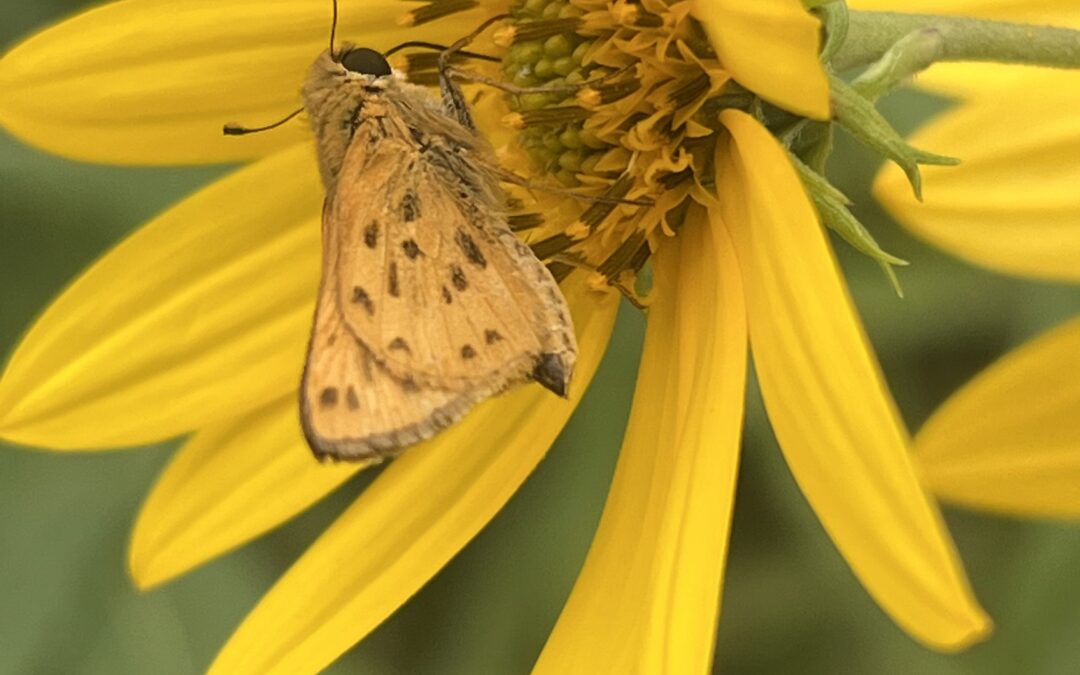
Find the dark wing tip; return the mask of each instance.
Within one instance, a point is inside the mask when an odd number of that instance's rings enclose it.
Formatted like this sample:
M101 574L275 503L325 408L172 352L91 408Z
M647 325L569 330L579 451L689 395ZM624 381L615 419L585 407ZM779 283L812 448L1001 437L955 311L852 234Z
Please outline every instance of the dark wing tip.
M540 355L532 374L533 379L546 388L561 397L567 397L570 377L571 373L567 369L565 362L560 354L550 353L545 353Z

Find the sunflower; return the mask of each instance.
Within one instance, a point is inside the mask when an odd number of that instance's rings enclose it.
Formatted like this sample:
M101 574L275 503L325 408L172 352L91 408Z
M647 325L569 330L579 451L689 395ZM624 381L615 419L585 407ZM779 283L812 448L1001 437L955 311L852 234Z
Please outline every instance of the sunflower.
M875 194L897 220L925 240L973 264L1010 275L1061 283L1080 283L1080 135L1080 73L1075 71L963 64L935 66L920 81L923 86L960 100L958 105L920 130L913 139L965 159L961 166L948 172L926 171L925 202L920 205L907 197L901 187L902 177L885 168L875 180ZM1008 514L1038 517L1076 518L1080 513L1080 320L1071 320L1007 354L958 391L929 419L916 438L917 456L930 487L943 498L961 505ZM1007 5L990 2L967 2L962 11L992 19L1041 23L1080 28L1080 9L1073 3L1048 2ZM868 6L885 4L862 1Z
M489 47L503 49L503 77L527 88L539 82L594 83L582 66L632 75L582 88L570 102L520 96L498 113L487 97L477 115L510 164L545 168L579 189L629 198L615 217L589 209L570 218L550 217L528 237L538 252L575 256L597 273L572 272L563 283L581 344L577 375L565 402L531 385L485 403L459 424L394 461L280 579L239 627L212 667L213 672L310 672L324 667L373 629L427 581L493 517L539 462L582 396L608 342L619 297L611 287L634 277L649 257L652 273L645 345L628 428L603 516L582 573L537 665L537 672L703 672L711 661L737 471L749 346L769 418L791 470L825 529L871 596L912 637L939 650L958 650L987 634L990 624L972 595L938 511L919 483L903 427L792 157L763 122L766 107L789 119L827 119L830 87L819 57L819 23L797 0L610 3L593 0L526 0ZM329 11L316 2L236 0L125 0L87 11L21 43L0 61L0 123L29 143L78 159L112 163L181 164L251 161L154 219L95 263L45 311L15 351L0 382L0 438L22 444L69 451L138 444L190 434L146 500L133 533L129 568L140 588L155 587L297 515L363 466L317 464L303 442L294 404L316 285L321 192L309 135L301 123L239 139L220 136L222 121L274 119L291 108L306 66L325 46ZM407 40L452 41L507 6L448 0L412 6L385 0L343 5L338 34L382 50ZM634 206L639 195L657 198L651 207ZM507 138L501 120L521 133Z

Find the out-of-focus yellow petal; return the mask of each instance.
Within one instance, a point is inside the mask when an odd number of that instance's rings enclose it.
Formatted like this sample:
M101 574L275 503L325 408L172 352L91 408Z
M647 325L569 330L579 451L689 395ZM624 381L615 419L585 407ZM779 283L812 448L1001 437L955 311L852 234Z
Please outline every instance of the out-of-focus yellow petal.
M901 627L924 643L939 649L958 650L987 634L989 622L973 598L949 536L936 509L924 493L909 455L908 439L813 210L783 149L763 127L743 112L725 111L720 119L732 133L732 141L717 154L722 213L734 239L746 289L751 346L766 408L776 435L795 478L829 534L867 590Z
M919 14L967 16L1003 21L1068 26L1073 25L1080 26L1080 7L1071 0L951 0L947 3L940 0L848 0L849 8L857 10L880 11Z
M320 188L311 147L302 144L242 170L195 194L141 228L92 266L45 311L17 348L0 382L0 437L12 442L61 449L99 448L153 442L235 417L298 386L319 272Z
M799 0L695 0L695 14L705 26L722 64L740 84L752 90L763 98L789 111L817 119L828 119L830 111L828 81L819 59L820 41L820 23L808 13Z
M312 61L327 47L331 22L330 1L201 0L123 0L91 9L25 40L0 59L0 123L23 141L75 159L115 163L166 164L226 162L256 157L284 147L310 134L302 119L283 128L242 137L223 137L222 125L231 121L256 126L276 121L300 105L298 90ZM400 27L394 21L411 7L396 0L341 2L337 39L383 50L406 40L453 40L472 29L479 21L479 9L416 27Z
M140 588L156 586L250 540L296 515L349 478L367 464L351 463L332 465L317 463L307 445L299 427L297 394L292 394L234 420L199 431L178 452L159 479L140 512L132 538L129 563L132 576Z
M1074 320L1008 354L957 392L933 415L916 437L915 450L928 484L942 498L970 506L1028 516L1080 517L1080 331L1080 320Z
M963 159L958 167L926 167L924 174L924 203L916 202L901 172L888 165L880 173L873 188L876 196L897 219L926 240L974 263L1013 274L1056 280L1080 281L1080 142L1080 119L1073 106L1058 110L1048 109L1045 101L1026 103L1017 100L1004 107L997 101L967 103L925 127L910 139L914 145ZM1080 93L1072 96L1080 106Z
M1001 101L1003 88L1023 87L1026 92L1043 91L1076 91L1080 90L1080 72L1006 64L962 62L936 64L916 79L918 85L946 95L967 99L985 98ZM940 0L915 0L908 2L897 0L852 0L847 3L854 9L865 10L969 16L1004 21L1075 28L1080 28L1080 4L1069 0L953 0L947 3Z
M645 347L629 425L601 522L584 568L533 673L558 675L585 674L705 673L710 671L736 478L745 389L746 355L746 321L738 269L727 234L721 228L711 228L702 214L682 229L677 241L662 245L655 258L655 300L649 310Z
M565 285L579 336L579 357L569 399L564 401L535 385L525 386L481 405L462 422L399 457L307 551L248 616L213 664L210 672L231 675L318 672L384 620L422 586L494 516L536 466L569 417L593 375L606 346L617 307L617 296L590 290L576 274Z

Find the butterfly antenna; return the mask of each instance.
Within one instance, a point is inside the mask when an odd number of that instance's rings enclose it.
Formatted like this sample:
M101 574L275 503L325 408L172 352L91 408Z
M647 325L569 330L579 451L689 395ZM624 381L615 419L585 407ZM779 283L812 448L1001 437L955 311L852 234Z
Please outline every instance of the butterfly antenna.
M248 128L237 124L231 123L225 124L223 128L223 134L230 136L238 136L270 130L282 125L289 121L301 113L305 109L299 108L280 120L268 125L260 127Z
M332 20L329 45L331 55L335 54L334 53L335 39L338 16L338 5L337 0L332 0Z
M441 52L449 49L447 46L435 43L420 41L408 41L397 45L388 50L384 53L384 57L388 57L399 51L409 48L427 49ZM497 63L501 63L502 59L499 57L463 50L457 50L455 53L461 57Z

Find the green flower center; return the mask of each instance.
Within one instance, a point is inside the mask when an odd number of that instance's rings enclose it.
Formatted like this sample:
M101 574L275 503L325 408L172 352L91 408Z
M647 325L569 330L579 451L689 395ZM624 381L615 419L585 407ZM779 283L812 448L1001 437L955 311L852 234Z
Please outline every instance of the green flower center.
M513 90L504 98L510 111L503 123L519 132L517 142L506 155L533 176L550 176L568 189L603 201L566 200L561 209L557 231L545 227L531 245L541 259L559 254L572 257L602 273L610 281L627 286L663 237L675 235L690 209L714 201L714 155L719 132L718 111L733 104L730 79L719 63L701 25L690 16L691 0L519 0L510 7L511 18L491 35L496 45L505 49L501 64L501 82Z

